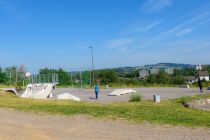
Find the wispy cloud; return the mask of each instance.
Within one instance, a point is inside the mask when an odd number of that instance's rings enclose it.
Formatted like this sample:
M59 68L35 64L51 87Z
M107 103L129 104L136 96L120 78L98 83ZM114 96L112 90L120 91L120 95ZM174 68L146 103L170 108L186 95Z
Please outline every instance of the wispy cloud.
M133 32L140 32L147 31L159 25L162 21L160 19L159 21L155 21L155 22L148 25L144 27L140 27L136 28L133 29Z
M115 39L107 42L109 43L106 43L106 48L113 49L119 48L120 47L125 46L133 42L135 40L131 38L124 38L122 39Z
M176 36L182 36L189 33L193 31L193 29L191 28L186 28L176 33Z
M190 19L186 20L187 21L184 21L178 25L172 28L167 30L164 34L173 34L178 32L183 28L190 25L195 24L199 24L203 22L203 20L206 20L204 19L209 18L210 14L210 12L205 12L200 14L199 14Z
M141 9L144 11L149 12L155 12L160 11L166 7L172 4L173 4L173 0L147 0L146 2L141 5Z
M207 19L201 22L200 24L206 24L206 23L210 22L210 18L207 18Z

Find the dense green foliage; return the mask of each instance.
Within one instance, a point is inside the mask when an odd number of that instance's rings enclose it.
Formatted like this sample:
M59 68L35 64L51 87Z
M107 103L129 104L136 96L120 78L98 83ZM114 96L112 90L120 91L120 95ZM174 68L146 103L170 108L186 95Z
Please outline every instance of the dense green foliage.
M140 102L142 100L142 96L140 94L136 93L134 95L133 93L130 97L130 100L128 101L133 102Z
M196 69L192 68L188 68L186 69L174 69L174 74L172 75L177 76L195 76L197 73Z
M8 80L6 76L6 73L2 72L2 69L0 67L0 83L6 84L6 80L7 82Z
M203 69L208 71L210 74L210 65L203 65Z
M106 84L113 83L117 82L118 77L119 78L116 72L112 70L108 69L109 70L100 70L96 71L96 79L99 79L101 83L102 84Z
M133 102L123 103L101 104L94 103L80 102L56 100L40 100L26 99L20 98L14 95L3 93L2 94L0 90L0 107L5 108L11 108L24 111L41 112L53 114L60 114L69 116L70 115L89 115L100 118L111 119L126 119L126 120L139 123L140 122L146 121L154 123L177 125L191 126L200 127L210 127L210 111L204 111L186 108L180 103L180 99L172 100L165 100L158 103L153 102L149 101ZM209 94L202 98L210 98ZM196 98L201 98L201 95L197 95Z
M59 83L60 86L88 87L93 84L90 83L95 83L99 81L101 86L109 85L111 87L124 87L128 86L133 87L133 86L137 87L142 86L173 86L186 84L187 82L185 79L186 76L195 76L197 75L197 71L193 68L178 69L174 69L174 73L173 74L169 74L163 71L159 71L159 72L155 74L151 74L148 76L144 78L139 79L139 69L120 68L118 69L111 69L95 70L94 73L94 80L93 82L92 76L93 72L87 70L81 71L76 71L68 72L61 68L57 69L53 69L45 68L39 70L39 74L44 75L45 75L45 77L41 76L41 80L37 80L38 82L42 81L43 82L49 82L53 81L45 80L51 78L53 74L54 74L58 75ZM31 79L27 79L23 70L19 70L15 67L10 67L12 68L6 69L3 72L0 68L0 84L5 85L22 85L25 80L25 82L30 82L33 80ZM204 65L202 69L207 70L210 72L210 66L208 65ZM204 86L209 86L209 82L204 82ZM196 82L193 86L197 86Z

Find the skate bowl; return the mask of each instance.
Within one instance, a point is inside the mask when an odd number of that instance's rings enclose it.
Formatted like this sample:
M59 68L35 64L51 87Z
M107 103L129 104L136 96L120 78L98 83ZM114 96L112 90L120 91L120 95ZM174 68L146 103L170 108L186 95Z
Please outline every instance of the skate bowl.
M19 97L26 98L41 99L47 99L50 95L52 91L54 86L56 85L51 83L47 83L45 84L31 84L27 85L25 92Z

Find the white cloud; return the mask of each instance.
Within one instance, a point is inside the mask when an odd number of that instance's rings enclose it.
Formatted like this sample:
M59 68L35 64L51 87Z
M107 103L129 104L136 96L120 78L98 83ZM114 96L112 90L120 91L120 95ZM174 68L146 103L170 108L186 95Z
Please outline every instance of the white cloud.
M135 40L131 38L124 38L122 39L116 39L112 40L107 43L106 47L110 49L113 49L128 45L129 44L133 42Z
M191 28L186 28L176 33L176 36L182 36L189 33L193 31L193 29Z
M155 12L160 11L166 7L174 3L173 2L172 0L147 0L146 2L141 5L141 9L144 11L149 12Z
M210 14L209 12L206 12L202 13L198 15L197 15L190 19L185 21L178 25L166 31L164 34L173 34L180 30L186 26L188 26L194 24L199 24L203 22L203 20L206 20L204 19L209 18Z
M157 21L144 27L135 28L133 31L136 32L140 32L149 30L159 25L162 21L158 20L160 21Z
M201 22L200 24L206 24L206 23L210 22L210 18L207 18L207 19Z

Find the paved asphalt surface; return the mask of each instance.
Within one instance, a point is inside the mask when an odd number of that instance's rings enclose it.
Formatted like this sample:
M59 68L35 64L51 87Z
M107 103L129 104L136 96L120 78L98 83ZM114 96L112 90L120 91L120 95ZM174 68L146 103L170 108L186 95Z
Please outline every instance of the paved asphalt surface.
M97 100L95 100L95 94L93 89L85 89L67 88L56 88L53 92L53 93L55 96L59 94L65 93L69 93L77 97L81 98L82 101L93 102L107 103L116 102L125 102L129 101L131 94L129 94L118 96L109 96L107 95L116 89L102 89L100 93L99 94L99 99ZM147 100L148 99L152 100L154 94L159 94L161 98L161 100L166 99L172 99L177 98L183 96L192 96L197 94L201 94L198 88L170 88L166 87L168 88L134 88L134 90L135 90L143 96L143 99ZM204 90L204 93L209 93L210 95L210 90Z

